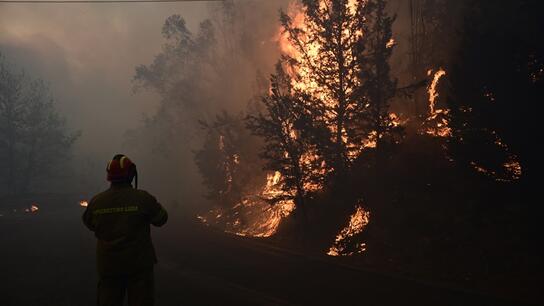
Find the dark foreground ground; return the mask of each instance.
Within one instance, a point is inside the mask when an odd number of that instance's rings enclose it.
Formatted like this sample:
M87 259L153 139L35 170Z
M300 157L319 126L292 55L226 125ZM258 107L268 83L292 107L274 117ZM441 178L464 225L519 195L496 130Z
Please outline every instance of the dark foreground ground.
M174 215L164 228L152 230L160 264L156 268L157 306L176 305L524 305L519 302L454 289L447 286L379 274L340 264L334 259L326 256L309 256L273 247L258 241L225 235L196 223L191 216ZM73 305L95 305L96 274L94 268L94 236L81 225L80 216L83 210L74 199L64 199L64 204L53 203L43 204L37 213L4 212L0 217L0 306L36 305L68 306Z

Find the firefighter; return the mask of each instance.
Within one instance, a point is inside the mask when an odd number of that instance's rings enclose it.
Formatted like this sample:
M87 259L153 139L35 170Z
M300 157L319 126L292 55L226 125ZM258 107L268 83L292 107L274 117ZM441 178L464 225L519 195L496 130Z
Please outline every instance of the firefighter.
M95 235L97 239L96 260L99 279L98 283L97 296L99 306L122 306L125 294L128 296L128 306L148 306L154 304L154 283L153 268L157 261L150 233L150 225L161 226L167 222L168 216L166 211L150 193L137 189L137 172L136 165L126 156L118 154L107 164L107 179L111 184L110 188L92 198L82 217L84 223ZM131 186L134 180L135 186Z

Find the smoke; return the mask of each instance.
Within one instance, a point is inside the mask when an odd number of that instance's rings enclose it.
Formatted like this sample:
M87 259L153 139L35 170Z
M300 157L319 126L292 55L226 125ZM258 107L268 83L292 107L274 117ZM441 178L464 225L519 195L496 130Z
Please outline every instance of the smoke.
M66 119L71 130L81 130L82 134L76 145L71 167L75 169L75 177L64 190L74 190L89 195L107 187L104 178L104 165L113 154L121 152L130 156L139 166L141 187L156 193L171 202L198 201L203 193L193 159L193 153L201 143L197 120L209 120L223 110L235 113L245 110L249 102L260 91L257 79L266 80L279 56L275 40L279 25L279 9L287 5L286 1L229 1L217 3L149 4L116 4L110 5L88 4L59 6L23 4L3 5L0 14L0 50L10 62L33 76L44 79L49 85L59 111ZM141 65L150 65L161 52L166 40L161 34L161 29L167 17L177 13L187 22L187 28L197 36L200 23L209 18L214 28L216 44L212 51L216 53L214 67L198 62L193 66L201 71L190 94L169 100L156 91L143 89L134 92L135 68ZM181 121L171 121L166 114L183 114ZM175 72L191 74L192 70Z
M141 187L156 192L170 201L198 203L203 192L193 159L194 152L202 144L203 132L198 126L198 120L212 120L215 115L225 110L235 114L246 110L249 103L267 87L267 79L280 55L276 40L279 28L279 9L285 9L291 0L276 1L230 1L209 3L151 4L117 4L109 5L89 4L60 6L23 4L3 5L0 14L0 50L12 63L49 83L59 111L64 115L70 128L82 131L82 136L76 144L74 163L78 178L72 188L91 194L106 187L103 164L114 154L120 152L130 155L139 166ZM189 65L172 69L171 79L163 82L178 80L179 74L195 78L188 89L173 91L176 96L168 96L153 88L140 88L135 92L135 68L141 65L150 68L158 55L163 54L167 39L160 34L166 18L174 14L179 14L194 37L198 36L200 23L208 18L214 30L215 45L209 49L212 60L199 59ZM393 34L397 44L391 64L402 85L409 83L408 64L410 20L406 1L395 0L389 3L390 12L398 14Z
M390 61L392 73L399 80L399 87L409 86L429 78L425 75L428 70L436 70L447 67L452 58L456 53L460 38L459 34L463 19L462 9L466 1L432 0L389 0L387 7L389 14L397 17L393 26L393 37L395 41L395 48ZM420 87L415 93L414 97L409 98L397 97L392 106L393 111L406 115L423 115L427 110L427 100L425 88ZM416 63L412 62L415 58Z
M207 16L207 7L203 4L184 3L180 4L144 4L126 5L75 4L63 5L39 4L2 4L0 11L0 51L11 64L33 76L44 79L50 86L58 110L66 119L71 130L81 130L82 134L76 145L73 163L78 175L78 186L64 186L70 190L77 189L91 193L105 187L104 166L107 160L117 152L123 152L123 136L126 130L141 125L142 114L153 113L157 107L157 99L152 95L144 93L133 95L131 82L135 66L150 59L160 48L162 41L160 30L165 18L174 10L186 16L189 27L196 27L199 21Z
M194 161L194 152L200 148L206 136L198 121L212 122L217 115L226 111L235 115L247 111L249 104L268 89L267 79L280 55L277 43L277 36L279 28L279 10L287 1L264 2L258 1L228 1L208 5L209 20L203 20L198 28L193 29L185 27L183 15L170 17L165 24L162 48L153 56L142 62L135 75L135 86L137 93L152 92L158 96L159 105L155 113L149 114L145 124L127 133L127 146L138 150L138 157L149 171L150 177L161 177L161 181L153 186L155 190L185 207L197 208L203 205L205 192L201 184L201 178Z

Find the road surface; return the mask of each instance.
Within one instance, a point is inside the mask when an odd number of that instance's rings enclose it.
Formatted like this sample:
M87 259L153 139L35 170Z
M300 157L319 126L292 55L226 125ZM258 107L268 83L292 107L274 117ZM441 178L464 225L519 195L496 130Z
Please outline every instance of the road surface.
M273 247L265 243L224 234L202 226L188 216L172 218L165 227L153 230L153 236L159 259L156 269L157 306L202 305L494 305L520 305L473 293L464 292L427 283L379 274L339 264L332 258L325 256L309 256ZM2 278L0 285L0 305L7 306L31 305L56 306L95 306L96 276L94 265L94 236L81 224L80 217L83 210L74 199L74 204L54 209L40 208L39 212L0 217L0 274Z

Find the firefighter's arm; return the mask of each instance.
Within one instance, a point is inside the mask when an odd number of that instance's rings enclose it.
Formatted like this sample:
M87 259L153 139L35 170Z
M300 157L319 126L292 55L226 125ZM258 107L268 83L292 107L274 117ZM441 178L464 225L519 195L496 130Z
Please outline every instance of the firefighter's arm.
M82 220L84 224L89 230L94 231L95 231L95 226L92 214L91 207L91 203L89 203L88 207L86 207L85 211L82 216Z
M149 195L148 203L149 209L149 218L151 224L159 227L163 225L167 222L168 218L168 214L167 212L161 204L157 201L155 197Z

